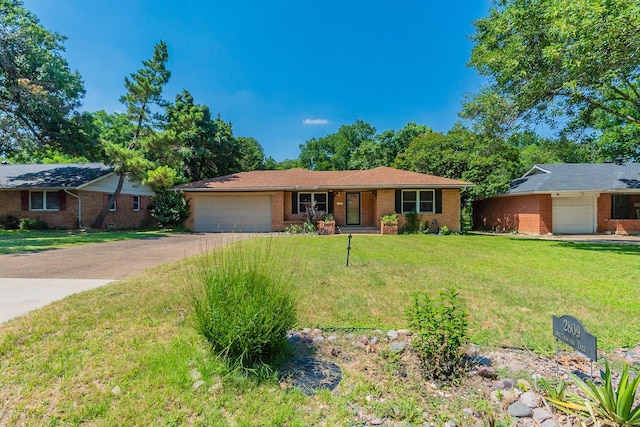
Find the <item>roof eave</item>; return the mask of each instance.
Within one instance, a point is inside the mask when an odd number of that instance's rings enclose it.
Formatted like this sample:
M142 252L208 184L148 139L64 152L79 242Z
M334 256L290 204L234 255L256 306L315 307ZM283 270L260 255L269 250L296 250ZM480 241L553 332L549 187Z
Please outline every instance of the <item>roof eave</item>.
M383 189L414 188L465 188L474 187L475 184L466 183L464 184L405 184L373 185L342 185L338 186L332 185L302 186L272 187L249 187L227 188L203 187L192 188L184 187L176 187L172 188L173 191L196 192L252 192L289 191L320 190L354 190L358 189L369 190Z

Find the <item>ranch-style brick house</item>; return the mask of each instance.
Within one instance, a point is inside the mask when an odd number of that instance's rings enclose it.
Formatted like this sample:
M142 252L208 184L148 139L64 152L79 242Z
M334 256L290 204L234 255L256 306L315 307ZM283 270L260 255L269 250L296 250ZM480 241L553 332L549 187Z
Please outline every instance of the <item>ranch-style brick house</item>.
M474 185L467 182L385 167L379 167L371 170L315 171L300 169L244 172L177 186L175 190L182 190L190 201L191 214L185 225L196 232L267 232L284 230L289 225L303 223L306 206L312 203L320 210L332 214L339 230L343 232L358 228L380 228L380 215L397 212L400 228L404 223L404 213L417 211L421 221L446 226L453 231L460 231L460 189Z
M537 164L521 178L510 182L510 188L504 193L487 199L474 202L473 209L474 228L482 230L507 231L515 231L528 234L584 234L607 233L630 234L640 233L640 164L617 161L615 163L593 164Z
M100 163L76 163L72 164L26 164L16 165L0 164L0 216L12 216L20 219L24 218L39 219L45 222L51 227L70 229L81 227L88 227L107 203L109 196L115 192L118 179L112 168ZM150 197L154 194L150 187L135 181L126 179L121 193L105 218L103 227L112 228L135 228L140 226L141 221L151 221L147 207L150 203Z

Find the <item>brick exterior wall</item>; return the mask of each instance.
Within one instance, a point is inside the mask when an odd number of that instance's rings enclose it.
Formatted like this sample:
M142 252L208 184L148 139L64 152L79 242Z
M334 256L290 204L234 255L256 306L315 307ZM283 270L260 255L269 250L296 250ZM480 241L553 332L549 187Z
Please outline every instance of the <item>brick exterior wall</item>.
M636 234L640 233L640 219L612 219L612 193L601 193L597 200L597 232L602 233L609 232L619 234ZM632 203L634 203L640 199L639 195L632 198Z
M615 228L610 230L610 227L614 227L614 225L609 223L610 218L612 210L611 197L611 193L600 193L597 199L597 227L596 231L600 233L604 233L608 231L615 231Z
M271 197L272 201L272 231L281 231L285 229L288 225L285 221L286 204L285 197L285 193L282 191L273 193ZM289 197L289 212L291 212L291 197Z
M382 189L375 191L361 191L361 225L368 227L380 227L379 219L381 215L395 212L395 189ZM430 224L433 219L437 220L440 226L446 226L453 231L460 231L460 189L442 189L442 214L419 214L421 221L426 221ZM272 231L280 231L292 224L303 224L305 215L292 213L292 192L287 191L271 192L272 198ZM337 226L346 226L346 191L340 191L333 197L333 215ZM185 196L191 205L191 214L185 223L186 227L193 230L195 226L194 219L195 214L194 193L186 192ZM399 223L401 227L404 223L404 216L400 214Z
M435 214L419 214L418 217L421 223L427 222L430 226L434 219L437 221L438 226L445 226L452 231L461 231L460 218L461 214L460 205L460 189L442 189L442 213ZM396 190L392 189L377 190L375 225L379 227L380 225L379 219L382 215L395 212L398 213L398 224L401 230L406 223L405 215L395 211L395 194Z
M395 213L395 189L381 189L377 191L376 206L376 226L380 226L379 218L383 215L388 214Z
M0 191L0 214L14 216L20 219L25 218L39 219L46 222L51 227L70 229L78 228L78 200L67 193L66 197L66 209L55 211L40 211L22 210L21 191ZM152 220L147 208L150 202L150 196L140 196L140 211L132 211L132 195L121 194L116 204L117 210L106 215L103 227L124 228L137 228L142 220ZM91 223L97 216L105 204L105 193L83 191L68 191L81 198L82 211L81 215L83 227L90 227Z
M151 200L150 196L140 196L140 208L137 212L133 210L133 195L125 194L120 194L116 202L116 211L107 213L103 223L103 228L126 228L131 229L139 227L141 221L145 220L155 224L153 219L147 209ZM84 226L90 226L91 222L97 217L102 209L107 203L108 194L104 193L80 191L78 195L82 198L82 222ZM68 199L68 206L75 201Z
M488 230L505 232L512 231L527 234L547 234L552 232L552 202L550 194L542 194L538 195L529 195L506 197L497 197L473 202L473 227L477 230Z

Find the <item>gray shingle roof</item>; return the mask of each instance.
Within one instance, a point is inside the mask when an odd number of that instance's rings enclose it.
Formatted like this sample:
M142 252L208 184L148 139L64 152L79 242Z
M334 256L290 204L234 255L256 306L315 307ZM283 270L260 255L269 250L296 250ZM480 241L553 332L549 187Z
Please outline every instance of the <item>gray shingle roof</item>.
M73 163L71 164L30 164L12 165L0 164L0 189L31 188L76 188L108 174L112 171L112 168L101 163Z
M537 164L524 176L511 182L510 187L506 194L512 195L519 194L554 192L575 191L595 191L612 192L628 190L640 190L640 163L616 164L610 163L602 164Z

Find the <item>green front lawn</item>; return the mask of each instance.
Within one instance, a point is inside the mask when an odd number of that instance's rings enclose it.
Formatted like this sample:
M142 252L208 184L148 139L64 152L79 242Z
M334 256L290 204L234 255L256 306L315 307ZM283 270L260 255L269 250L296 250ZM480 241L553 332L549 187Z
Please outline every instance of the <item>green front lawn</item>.
M133 230L125 231L94 231L88 232L73 230L27 231L8 231L0 230L0 254L9 254L45 250L90 243L98 243L121 240L132 239L140 239L155 236L165 233L158 231L137 231Z
M295 247L296 260L302 273L300 281L301 296L300 313L305 325L324 326L400 327L404 325L403 313L414 291L426 291L434 295L440 290L450 288L459 291L468 308L473 341L478 343L520 346L547 351L555 347L552 335L552 315L570 314L581 320L591 333L597 334L601 349L630 345L640 342L640 323L635 321L640 314L640 256L640 246L531 240L504 236L465 235L461 236L355 236L352 241L350 268L344 268L347 237L324 238L307 237L291 242Z
M327 356L342 368L343 378L337 393L325 392L309 397L295 390L282 389L277 379L258 383L239 374L229 374L194 331L185 292L195 259L163 266L123 281L70 297L0 326L0 425L209 425L213 426L234 425L362 425L362 414L385 419L385 425L419 425L426 421L441 425L449 418L465 426L461 408L490 409L500 420L502 416L481 392L466 384L460 398L456 390L433 393L414 371L400 377L406 359L355 349L344 336L348 330L337 329L341 338L332 345L345 350L342 356ZM459 291L470 314L471 340L479 344L517 346L548 354L553 348L551 315L573 314L598 337L600 349L608 350L640 341L638 246L556 242L472 235L462 236L353 236L350 267L345 267L347 240L345 236L281 237L270 239L271 249L283 264L274 267L294 271L297 288L299 327L342 328L405 328L404 311L413 292L454 288ZM198 377L205 383L193 391L192 387ZM267 239L254 239L249 244L263 244ZM495 425L509 425L505 419Z

